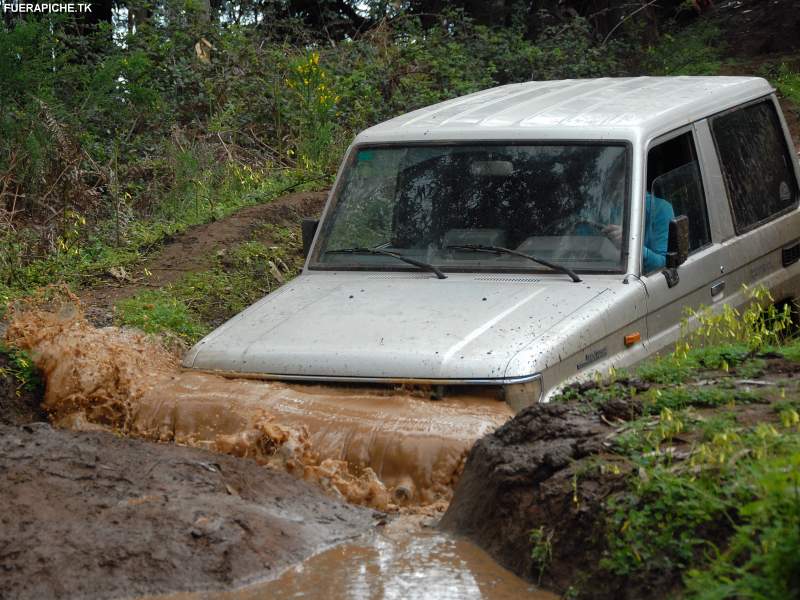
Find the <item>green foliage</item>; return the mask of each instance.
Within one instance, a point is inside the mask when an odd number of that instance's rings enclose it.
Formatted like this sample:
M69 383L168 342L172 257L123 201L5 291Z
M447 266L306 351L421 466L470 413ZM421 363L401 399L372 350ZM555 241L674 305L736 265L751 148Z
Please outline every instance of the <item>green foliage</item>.
M403 112L502 83L559 77L576 77L614 74L619 68L614 47L600 45L588 20L571 16L532 39L522 18L509 27L489 27L473 22L464 12L450 11L431 19L402 13L369 31L336 44L322 43L320 35L285 15L272 20L268 29L237 19L207 19L191 4L146 3L151 15L129 29L78 29L68 15L27 20L0 29L0 55L9 58L0 65L0 190L5 204L0 207L0 298L15 297L46 283L64 281L79 289L112 268L131 265L167 237L191 225L222 217L239 207L268 200L287 185L307 181L320 188L330 181L344 149L356 131ZM134 12L144 7L138 1L128 7Z
M303 183L308 174L295 170L278 172L269 176L245 166L227 165L219 179L207 181L194 175L185 177L186 190L182 193L166 198L152 217L132 221L126 225L118 244L113 221L106 223L106 227L89 231L84 218L77 213L68 210L63 234L58 237L52 251L38 255L40 243L29 230L0 229L0 240L6 250L0 254L0 301L5 302L52 282L65 282L77 289L99 277L105 277L113 267L131 267L139 262L165 239L183 231L190 226L225 217L245 206L268 201L282 194L287 189L308 189L319 185L314 181Z
M687 310L687 316L682 323L682 341L677 346L675 353L677 360L685 359L691 349L711 345L743 345L751 352L760 351L771 345L779 345L792 334L792 307L788 303L778 307L767 289L762 286L750 289L744 284L743 289L749 298L749 304L742 312L726 303L717 312L708 306L696 311L691 309ZM722 368L727 370L728 364L723 359Z
M692 450L688 461L673 463L670 452L644 452L630 454L639 467L630 489L609 502L608 530L608 549L601 566L616 574L646 577L648 572L686 572L688 597L709 598L751 597L776 598L790 597L797 591L796 560L800 540L797 536L800 511L798 495L797 462L800 457L800 436L795 412L787 414L780 429L762 423L748 428L737 426L735 421L724 416L703 425L704 440ZM672 412L662 412L660 418L662 443L684 430ZM707 570L697 567L709 563Z
M762 460L749 462L744 468L744 472L735 485L745 500L739 507L740 522L724 550L716 553L708 566L702 569L689 569L686 579L688 597L706 600L730 598L758 598L771 599L796 598L800 593L800 437L793 435L790 440L785 440L783 449L780 453Z
M23 390L30 391L34 391L42 387L41 373L35 365L30 355L26 352L17 348L11 347L0 341L0 354L6 357L8 366L0 367L0 377L4 377L10 375L17 383L16 393L19 395Z
M566 388L559 396L558 401L563 402L577 400L592 407L601 407L610 400L615 399L627 399L632 397L635 392L635 388L631 387L624 383L612 379L604 382L602 380L595 385L587 388L584 386L578 386Z
M705 20L701 20L692 25L674 32L663 35L658 44L648 49L643 66L645 71L651 74L666 75L718 75L723 64L722 58L725 49L720 43L720 32L717 26Z
M285 83L294 94L294 98L299 108L297 116L298 138L297 154L306 167L312 169L318 165L327 167L331 157L327 154L333 141L336 112L336 106L340 98L333 89L327 72L320 64L320 53L312 52L304 57L292 62Z
M217 326L281 285L284 280L295 276L301 266L296 254L289 256L289 248L282 246L268 247L256 240L238 245L229 253L218 256L218 264L212 270L188 275L169 288L174 297L179 298L205 323ZM294 236L295 243L299 236Z
M781 63L777 65L769 67L764 74L775 86L781 95L791 101L796 107L800 107L800 72L786 63Z
M157 291L146 291L117 304L116 320L118 324L138 328L149 333L175 335L190 343L195 342L212 329L230 318L296 275L302 266L300 234L294 230L266 224L254 232L257 237L267 236L271 241L270 245L255 240L239 244L226 252L222 251L215 257L214 266L206 271L191 273Z
M535 566L538 570L538 581L541 582L543 576L552 558L552 539L554 534L553 530L546 531L544 526L530 531L530 541L532 545L531 556Z
M780 598L797 596L800 589L798 554L800 550L800 406L797 387L789 380L772 387L751 389L735 382L740 378L760 377L768 366L764 357L778 355L790 360L800 360L797 338L793 338L789 307L776 307L764 288L749 290L750 304L741 311L725 307L716 312L706 309L688 313L675 353L645 362L632 380L628 375L569 390L564 395L601 409L613 401L626 400L632 411L628 421L608 437L610 449L631 466L624 489L606 500L606 548L599 567L614 576L642 582L660 578L684 579L686 598ZM742 411L741 404L767 404ZM603 473L610 463L599 463Z
M800 337L787 344L783 346L776 349L777 353L778 353L788 360L795 362L800 362Z
M144 291L133 298L120 301L117 305L116 321L120 325L137 328L145 332L154 334L173 333L187 342L195 342L211 330L205 326L191 312L185 303L171 296L167 291L161 290Z
M706 408L722 406L737 403L748 403L757 401L757 397L753 392L736 389L727 389L723 386L710 387L690 386L654 388L641 395L645 414L657 414L666 409L675 411L685 409L689 407Z

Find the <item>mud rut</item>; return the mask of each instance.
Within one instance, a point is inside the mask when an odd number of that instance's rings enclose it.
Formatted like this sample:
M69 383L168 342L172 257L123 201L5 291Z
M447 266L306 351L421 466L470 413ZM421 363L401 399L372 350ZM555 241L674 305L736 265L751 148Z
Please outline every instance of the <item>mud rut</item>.
M158 288L173 283L188 273L203 271L211 267L217 252L228 249L238 243L249 241L254 230L264 223L285 227L296 227L303 217L318 217L323 209L328 192L298 192L289 194L271 202L246 208L224 219L195 227L168 240L164 247L134 271L121 278L114 278L110 273L106 283L88 289L81 293L80 298L89 319L97 325L110 325L112 306L119 300L131 297L144 290ZM269 246L271 239L262 239Z

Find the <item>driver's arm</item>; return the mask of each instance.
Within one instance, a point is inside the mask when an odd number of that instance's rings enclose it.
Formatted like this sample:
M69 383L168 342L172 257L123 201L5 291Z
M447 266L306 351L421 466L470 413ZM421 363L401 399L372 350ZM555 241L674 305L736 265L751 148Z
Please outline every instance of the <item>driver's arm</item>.
M643 271L648 273L665 267L669 232L669 223L674 216L674 211L672 206L669 202L648 193L646 197L646 217L643 253Z

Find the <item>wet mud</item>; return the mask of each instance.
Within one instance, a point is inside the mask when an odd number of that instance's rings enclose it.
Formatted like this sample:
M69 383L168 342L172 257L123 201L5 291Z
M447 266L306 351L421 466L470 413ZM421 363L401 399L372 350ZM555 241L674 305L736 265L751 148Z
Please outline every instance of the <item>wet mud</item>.
M575 403L537 405L524 410L504 426L474 445L452 503L440 522L444 530L467 536L507 568L521 576L533 580L539 579L539 566L532 555L531 531L540 527L553 534L551 557L544 584L563 593L581 576L599 562L603 549L602 505L605 499L624 487L624 471L617 477L592 477L597 470L583 469L581 461L597 456L605 450L606 436L614 430L601 414ZM575 474L582 472L579 490L573 487ZM611 587L609 595L596 597L615 598L618 590ZM631 406L619 413L635 413L637 407ZM598 590L604 590L607 582L598 582Z
M94 328L86 320L72 297L41 306L16 306L6 337L10 343L30 351L47 382L43 408L55 426L83 431L110 431L144 439L193 446L255 460L263 466L288 471L354 503L386 510L445 510L466 455L473 442L511 417L509 406L493 398L468 397L434 401L403 389L338 388L237 379L179 369L177 359L145 335L116 328Z
M277 579L228 592L182 593L148 600L260 600L266 598L321 600L344 598L355 600L427 598L438 600L484 599L489 600L556 600L557 596L539 589L500 566L482 550L464 538L454 538L405 517L401 518L358 539L325 551L287 570Z
M0 599L68 598L129 598L179 591L228 589L278 575L286 568L329 547L371 531L379 521L378 513L337 501L310 484L284 473L268 470L251 461L171 444L155 444L102 432L80 433L56 429L43 422L18 427L0 425Z

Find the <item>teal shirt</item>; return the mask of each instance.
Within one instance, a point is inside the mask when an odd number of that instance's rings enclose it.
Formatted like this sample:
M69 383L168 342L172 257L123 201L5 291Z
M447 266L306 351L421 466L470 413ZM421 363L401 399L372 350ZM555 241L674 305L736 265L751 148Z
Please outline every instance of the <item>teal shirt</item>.
M647 193L645 200L645 226L643 256L643 270L647 273L663 268L666 263L666 256L668 243L669 223L674 216L673 206L666 200Z
M668 242L669 222L674 216L674 211L672 206L668 201L647 192L645 199L645 222L643 252L643 269L646 274L665 267ZM575 231L580 235L597 235L597 230L587 226L579 226ZM617 211L617 222L622 221ZM613 215L610 222L614 222Z

